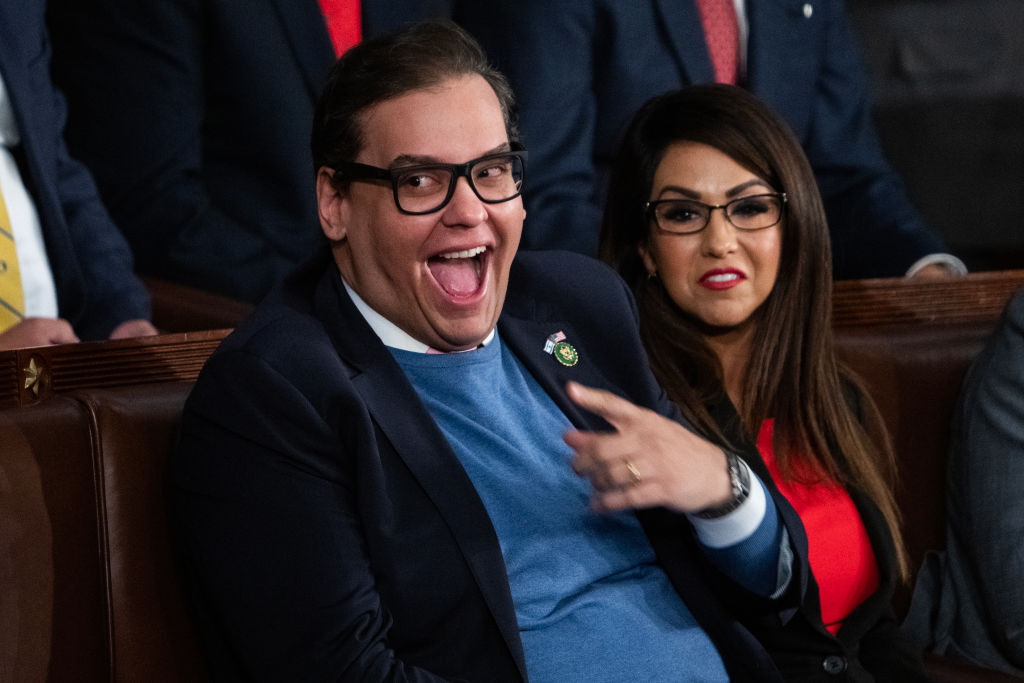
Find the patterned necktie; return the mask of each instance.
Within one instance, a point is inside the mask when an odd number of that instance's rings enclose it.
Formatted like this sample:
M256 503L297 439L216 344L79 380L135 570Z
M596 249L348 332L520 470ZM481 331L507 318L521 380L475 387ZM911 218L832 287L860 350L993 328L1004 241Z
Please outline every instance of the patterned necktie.
M13 232L3 195L0 188L0 333L23 320L24 300L21 278Z
M715 73L715 82L737 84L738 75L739 34L738 23L734 0L697 0L705 36Z
M318 0L336 53L339 57L349 48L361 41L361 9L359 0Z

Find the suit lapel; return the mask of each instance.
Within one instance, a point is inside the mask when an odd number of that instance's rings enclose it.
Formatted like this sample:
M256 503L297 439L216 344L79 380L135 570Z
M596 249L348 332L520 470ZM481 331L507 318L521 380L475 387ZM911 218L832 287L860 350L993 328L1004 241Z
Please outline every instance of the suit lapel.
M613 389L603 374L589 361L584 339L577 333L572 323L566 320L540 321L503 315L498 326L502 339L575 427L585 429L609 429L607 422L582 410L569 399L565 391L565 384L571 380L588 386L609 390ZM544 350L545 342L549 336L562 331L566 341L574 346L578 353L578 362L572 366L566 366Z
M314 101L318 99L328 72L336 57L319 4L316 0L270 0L280 18L307 86Z
M20 145L25 152L26 161L34 161L37 157L36 142L31 129L32 106L36 97L30 89L31 78L23 55L29 51L20 41L37 40L39 28L24 26L22 21L17 20L17 13L12 13L0 6L0 25L4 26L2 39L3 45L0 49L0 74L3 78L8 100L20 138ZM31 181L39 182L37 167L36 163L30 163L29 170L33 179L23 178L23 182L31 189Z
M707 83L714 82L714 71L704 36L700 15L694 0L653 0L657 28L668 40L668 44L682 76L681 83Z
M24 29L17 23L12 21L12 18L4 5L0 4L0 24L2 35L2 44L0 44L0 73L3 77L5 86L9 93L17 87L20 71L15 72L14 68L17 63L16 56L18 52L17 41L24 34ZM16 19L18 13L13 13Z
M316 314L325 324L340 355L354 368L352 380L375 422L418 481L451 531L522 674L526 678L525 661L501 550L488 514L465 470L401 369L351 302L332 263L318 287Z

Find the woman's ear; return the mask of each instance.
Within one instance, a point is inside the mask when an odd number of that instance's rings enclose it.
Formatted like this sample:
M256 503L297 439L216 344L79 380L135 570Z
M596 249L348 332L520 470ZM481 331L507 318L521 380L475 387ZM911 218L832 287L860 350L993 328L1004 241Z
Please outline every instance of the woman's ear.
M650 277L653 277L657 275L657 265L650 251L648 243L646 241L641 243L637 246L637 250Z
M316 191L319 217L322 230L328 239L332 242L342 241L347 237L348 218L347 213L349 204L347 192L339 189L334 181L334 170L327 167L321 167L317 173L316 182Z

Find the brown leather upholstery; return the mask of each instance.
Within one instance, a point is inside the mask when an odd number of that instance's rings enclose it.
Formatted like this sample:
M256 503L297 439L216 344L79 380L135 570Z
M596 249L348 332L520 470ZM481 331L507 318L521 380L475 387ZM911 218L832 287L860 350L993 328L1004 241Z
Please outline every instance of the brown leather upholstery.
M93 445L86 411L78 401L61 397L42 405L0 412L0 681L49 681L106 680L108 672L107 618L105 578L100 562L98 511L95 499Z
M899 469L897 501L903 516L903 528L914 574L920 568L925 552L945 548L945 491L950 423L967 369L995 327L1007 299L1024 284L1024 271L981 273L964 279L937 283L917 283L898 279L836 282L834 326L839 357L861 377L878 406L892 438ZM925 658L926 670L937 683L960 683L1012 681L1018 678L929 653ZM898 614L903 615L908 607L913 582L898 591L894 599Z
M204 677L202 662L183 605L171 554L163 492L166 459L173 446L181 413L191 382L128 387L120 389L83 391L75 396L86 408L93 425L92 433L96 443L96 474L99 486L109 609L109 633L114 681L132 682L201 681Z
M897 501L904 517L905 537L914 573L919 568L927 551L945 547L945 468L950 421L967 369L994 325L988 325L917 325L900 327L846 328L839 330L836 341L840 356L861 378L877 404L892 438L899 466ZM903 613L908 605L910 591L908 587L897 592L895 599L898 612Z
M31 406L0 410L0 681L201 681L206 677L184 610L171 557L163 499L163 471L190 382L79 391Z
M893 439L900 475L896 497L904 517L905 534L914 572L918 569L927 550L945 547L945 480L950 421L968 367L998 322L1007 301L1024 283L1024 270L972 274L966 277L936 282L893 279L841 281L834 284L834 327L838 352L843 360L862 377L879 408ZM896 595L898 611L905 611L909 598L909 588Z

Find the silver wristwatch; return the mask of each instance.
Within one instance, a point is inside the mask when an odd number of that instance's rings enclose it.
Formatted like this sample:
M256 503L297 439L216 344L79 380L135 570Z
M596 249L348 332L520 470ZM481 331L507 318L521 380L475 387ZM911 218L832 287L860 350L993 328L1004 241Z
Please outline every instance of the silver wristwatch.
M748 497L750 493L750 475L747 467L736 454L725 450L728 472L732 489L732 498L721 505L704 509L692 514L693 516L703 519L714 519L722 517L738 508Z

